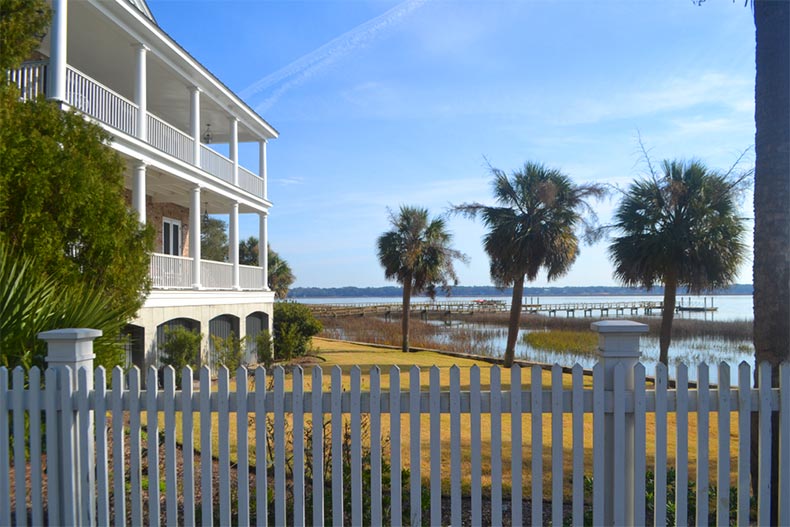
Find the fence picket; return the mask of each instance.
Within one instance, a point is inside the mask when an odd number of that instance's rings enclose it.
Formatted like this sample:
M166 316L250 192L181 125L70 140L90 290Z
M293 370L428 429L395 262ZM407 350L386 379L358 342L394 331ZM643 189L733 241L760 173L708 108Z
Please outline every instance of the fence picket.
M274 383L273 387L274 407L274 503L275 525L286 525L287 500L286 495L286 470L285 443L286 439L285 428L285 411L284 370L282 366L275 366L273 374ZM333 437L334 435L335 421L333 416ZM334 478L334 467L333 465L333 480Z
M44 524L42 495L43 483L42 478L41 437L41 399L42 395L41 384L41 373L39 368L35 366L30 369L29 376L29 410L30 422L29 426L30 446L31 497L31 525L40 525ZM106 456L106 435L105 437L105 458ZM106 462L105 464L104 474L106 478ZM109 524L109 519L104 523Z
M342 447L342 369L338 366L333 366L331 376L331 429L332 439L331 446L332 466L331 470L332 480L332 501L333 525L339 527L343 526L343 470ZM284 525L284 522L277 521L277 525Z
M6 367L0 367L0 474L10 474L9 432L8 393L8 371ZM0 525L11 525L10 480L5 477L0 477Z
M249 442L248 400L248 371L243 365L236 370L236 387L237 463L237 480L236 484L238 500L238 515L237 524L245 526L250 525L249 470L249 459L250 455Z
M738 373L738 435L739 439L738 462L738 488L737 525L748 525L750 518L750 455L751 443L751 373L749 364L744 361L739 364Z
M143 521L142 496L142 468L141 445L141 411L140 388L140 370L133 366L129 371L129 404L130 426L129 436L130 480L130 509L132 525L142 525ZM204 492L203 497L211 495Z
M109 510L109 493L107 423L106 392L107 388L105 367L100 366L95 370L94 385L95 425L96 461L96 494L97 502L96 521L98 525L109 525L110 521ZM33 372L31 370L30 387L34 384ZM31 422L31 438L34 437L33 432L32 419ZM31 463L34 458L31 444ZM33 525L41 524L34 519L33 517ZM35 493L36 485L34 481L32 489Z
M626 494L625 479L626 464L625 417L625 369L622 362L618 362L614 367L613 374L613 432L614 438L613 443L612 476L612 517L615 525L625 525L625 498Z
M502 525L502 462L501 458L502 446L501 433L502 435L502 426L501 413L502 409L501 380L501 371L498 366L494 366L490 369L491 421L491 476L492 488L491 492L492 500L491 505L492 525Z
M358 365L354 365L350 371L351 397L350 417L351 425L351 440L350 451L351 461L350 465L351 493L351 525L362 525L362 473L361 418L361 371Z
M183 516L185 525L195 525L195 508L194 453L193 406L193 370L187 365L182 371L181 377L182 435L182 453L183 465L182 469L183 487Z
M666 527L667 493L666 483L667 477L667 407L668 374L666 365L659 362L656 366L655 389L655 453L654 476L654 526Z
M441 519L441 442L441 438L440 371L438 367L434 366L430 368L429 381L429 400L430 422L430 525L441 525Z
M645 525L646 491L646 449L640 446L646 444L646 398L645 381L646 375L644 365L638 362L634 368L634 441L632 446L634 454L634 465L629 477L630 483L629 487L633 489L630 505L633 515L627 515L627 519L632 518L633 525Z
M113 497L114 519L115 525L126 525L126 496L125 473L126 469L124 441L124 422L123 399L125 388L125 377L122 369L118 365L112 369L112 385L111 400L113 451ZM48 458L51 451L48 445ZM47 492L52 492L50 487ZM51 382L47 379L47 385ZM50 514L52 510L50 506Z
M552 366L551 373L552 382L551 389L551 398L552 448L552 525L563 525L563 488L564 482L563 459L563 381L563 369L556 363Z
M772 412L771 393L771 366L769 362L764 362L758 366L759 386L759 432L758 439L759 443L758 458L759 471L758 484L758 525L769 525L771 521L771 466L772 462L771 455L771 441L772 429L771 416Z
M324 525L324 448L323 387L323 377L321 368L317 366L312 368L312 390L311 394L312 400L312 439L313 487L312 499L313 511L313 525ZM256 398L257 396L257 380L256 382Z
M401 497L402 481L401 443L400 369L393 365L390 370L390 437L391 479L390 483L391 501L391 513L390 524L394 527L400 527L402 523L402 501Z
M451 521L452 525L461 525L462 521L461 471L461 406L460 383L460 371L457 365L453 365L450 369L450 420L451 440L450 444L451 464Z
M572 436L573 440L572 455L572 525L578 527L583 525L584 521L584 396L584 372L582 366L576 362L572 369Z
M481 387L480 370L479 366L473 365L470 371L470 417L471 453L482 452L481 441ZM482 525L482 455L471 455L471 521L472 525Z
M370 371L370 439L371 505L371 525L383 525L382 506L382 463L381 428L381 374L379 366L373 366Z
M780 365L779 385L780 391L780 403L779 458L778 462L779 470L779 525L790 525L790 402L790 362L786 361Z
M688 491L688 381L687 365L683 364L678 364L676 374L676 468L675 495L676 499L675 516L676 525L685 526L688 522L688 505L687 501Z
M218 444L218 469L219 519L220 525L230 525L231 517L230 476L230 442L222 439ZM229 407L229 369L223 364L218 369L218 386L217 395L218 399L217 412L218 416L217 421L218 430L225 434L230 430Z
M410 421L409 435L410 441L410 519L411 525L421 525L422 521L421 515L422 511L421 498L421 426L420 403L421 398L420 387L420 369L417 365L410 367L410 387L409 391Z
M199 381L200 391L199 395L200 417L201 487L201 511L202 525L209 527L213 525L213 475L212 442L211 395L211 382L209 366L202 366L199 373Z
M593 525L602 525L604 521L604 474L604 466L605 408L604 373L602 363L597 363L593 369L593 493Z
M165 457L166 519L167 525L178 525L178 492L176 448L175 382L175 370L169 365L164 368L164 384L163 389L165 429Z
M696 509L696 524L700 525L708 523L709 501L709 417L710 404L709 381L709 367L703 362L698 365L697 382L697 471L696 488L697 492Z
M15 524L24 527L27 523L26 496L26 473L25 436L24 383L25 370L18 365L12 372L12 389L11 400L13 415L12 423L13 427L13 444L15 480ZM2 411L6 411L7 407L3 407Z
M62 523L60 512L61 511L59 485L48 483L60 481L60 460L58 434L49 432L46 436L47 457L46 462L46 473L48 485L47 496L48 523L55 525ZM58 411L57 407L58 395L58 371L52 367L44 372L45 380L44 405L45 417L45 425L47 430L58 430ZM8 414L0 410L0 473L8 467L3 467L3 458L2 453L3 445L7 443L7 428L2 425L3 417ZM0 409L5 410L4 402L5 394L2 381L5 377L5 370L0 367ZM2 504L5 496L10 496L7 492L0 496L0 504ZM10 510L10 507L0 507L0 510ZM3 438L3 431L6 431L5 440ZM4 485L0 481L0 488Z
M76 479L78 475L78 460L74 458L75 422L72 403L73 399L74 387L72 383L72 371L69 366L60 367L59 378L59 402L61 410L60 435L60 444L62 465L61 472L63 484L62 488L63 492L62 498L63 514L62 520L64 524L76 524L78 520L78 512L75 507L80 503ZM70 470L66 474L66 469Z
M160 481L159 470L159 436L158 413L157 409L158 377L156 368L151 366L148 370L146 389L146 417L148 480L148 501L149 513L148 524L156 526L160 524L160 492L159 485Z
M267 455L266 436L267 432L266 415L266 398L267 394L266 383L266 371L262 366L255 370L255 444L256 466L256 525L265 527L268 523L268 489L267 466ZM322 464L321 477L323 478L323 454L320 458ZM323 480L318 488L323 489ZM322 440L317 442L322 445Z
M303 413L304 407L303 394L304 388L302 367L297 365L292 369L292 391L293 395L292 404L293 432L293 468L294 508L294 525L300 527L305 526L305 498L304 494L305 484L304 424L304 417Z
M523 513L523 462L522 433L523 423L522 418L523 414L522 405L522 386L521 369L519 365L515 364L511 367L510 392L511 446L511 512L513 525L521 525ZM535 435L532 439L532 447L535 448ZM535 417L533 405L533 422ZM533 492L535 487L533 477Z
M729 507L731 462L730 455L731 404L730 391L730 369L728 363L720 362L718 370L718 385L717 389L718 409L718 448L717 471L717 525L722 527L728 525L730 513Z
M542 507L543 503L543 454L542 409L543 405L542 388L542 368L535 364L531 370L531 412L532 434L531 438L532 454L532 492L531 499L532 525L540 525L543 521ZM517 507L521 507L520 501Z

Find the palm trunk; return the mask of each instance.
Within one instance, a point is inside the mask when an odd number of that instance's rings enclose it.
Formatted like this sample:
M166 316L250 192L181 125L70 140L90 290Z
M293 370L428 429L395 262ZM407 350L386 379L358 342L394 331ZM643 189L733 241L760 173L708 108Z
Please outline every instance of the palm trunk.
M522 275L514 282L508 330L508 334L506 347L503 364L504 367L508 368L512 367L515 353L515 347L517 340L521 315L522 300L524 285L524 276Z
M402 352L409 352L409 335L410 313L410 305L412 285L412 278L410 274L403 284L402 316Z
M753 4L756 38L755 120L756 127L755 155L754 216L755 220L753 277L754 289L754 343L756 363L770 362L773 370L772 381L774 387L778 386L778 365L790 359L790 72L788 65L790 61L790 3L786 1L755 0ZM771 524L778 524L779 487L778 482L778 414L772 416L772 489ZM752 486L756 495L758 476L757 451L758 437L757 416L753 413L752 430Z
M673 273L666 277L664 288L664 296L662 316L662 320L660 330L660 354L659 359L662 364L668 367L668 352L671 340L671 332L675 311L676 303L677 279Z

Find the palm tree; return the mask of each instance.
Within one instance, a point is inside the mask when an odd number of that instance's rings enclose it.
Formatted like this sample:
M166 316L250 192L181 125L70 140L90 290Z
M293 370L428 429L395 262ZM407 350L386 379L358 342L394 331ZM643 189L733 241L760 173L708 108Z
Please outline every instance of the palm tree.
M614 276L627 286L641 286L650 290L657 282L664 285L663 313L660 334L660 362L667 364L678 286L684 286L692 293L730 285L736 276L737 271L745 256L746 247L742 239L745 232L744 220L737 215L737 190L745 175L735 178L729 173L722 175L714 173L699 161L687 162L674 160L662 162L660 175L651 168L651 177L633 182L615 212L614 228L622 234L615 238L609 248L609 254L615 266Z
M590 197L601 197L605 190L597 185L575 185L566 174L539 163L527 162L521 170L513 172L510 178L501 170L492 167L494 197L499 206L489 206L478 203L471 203L455 206L453 210L472 218L481 217L488 230L484 238L484 248L490 259L490 274L494 284L500 287L513 286L512 300L504 362L504 367L512 367L520 321L524 281L534 281L541 269L545 269L549 282L567 273L579 253L579 242L576 232L577 227L588 224L581 215L583 211L589 212L591 218L596 217L586 199Z
M427 209L418 207L401 206L397 215L390 211L391 230L384 233L377 239L377 250L378 258L385 271L385 279L398 281L403 287L402 328L402 352L409 352L409 328L411 295L424 292L434 299L437 285L449 292L450 284L457 285L458 281L454 268L454 260L466 261L466 256L450 247L452 236L446 229L445 221L441 218L430 219Z
M287 261L285 260L267 244L268 258L268 287L275 292L276 299L284 299L287 295L290 287L296 278Z

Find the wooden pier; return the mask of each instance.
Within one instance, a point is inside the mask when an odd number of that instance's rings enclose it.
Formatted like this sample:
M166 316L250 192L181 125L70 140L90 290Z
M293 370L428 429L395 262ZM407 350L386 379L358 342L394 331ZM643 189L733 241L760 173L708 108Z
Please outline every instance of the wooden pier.
M552 316L563 313L570 318L578 313L585 317L615 315L661 314L663 303L659 301L617 301L619 302L561 303L548 304L540 303L526 303L522 305L522 312ZM510 308L509 303L503 300L482 300L480 301L453 301L413 302L410 307L411 313L427 318L429 314L444 316L486 313L509 312ZM402 303L360 303L348 304L338 303L336 304L305 304L315 316L335 317L352 316L380 315L387 318L395 314L399 316L402 311Z

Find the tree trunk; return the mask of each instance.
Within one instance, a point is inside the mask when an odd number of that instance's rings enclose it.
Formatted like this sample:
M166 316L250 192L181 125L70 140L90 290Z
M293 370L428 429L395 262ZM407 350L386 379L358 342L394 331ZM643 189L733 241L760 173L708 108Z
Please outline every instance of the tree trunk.
M660 354L659 359L662 364L668 367L668 352L671 340L671 332L675 311L676 303L677 279L673 273L666 277L664 288L664 295L662 316L662 320L660 330Z
M403 284L402 316L402 352L409 352L409 335L410 313L410 305L412 285L412 278L410 274Z
M769 362L773 366L772 384L778 386L778 364L790 359L790 30L790 1L754 0L756 43L755 121L756 126L755 153L754 215L755 219L753 273L754 295L754 342L756 363ZM778 522L778 468L781 461L772 456L772 500L771 517L773 525ZM756 495L757 475L756 448L752 450L752 485ZM778 421L774 421L772 444L774 453L778 453ZM756 420L753 420L752 446L758 443Z
M524 285L524 276L522 275L514 282L509 322L507 342L506 347L503 364L507 368L512 367L515 353L515 347L517 340L521 315L522 300Z

